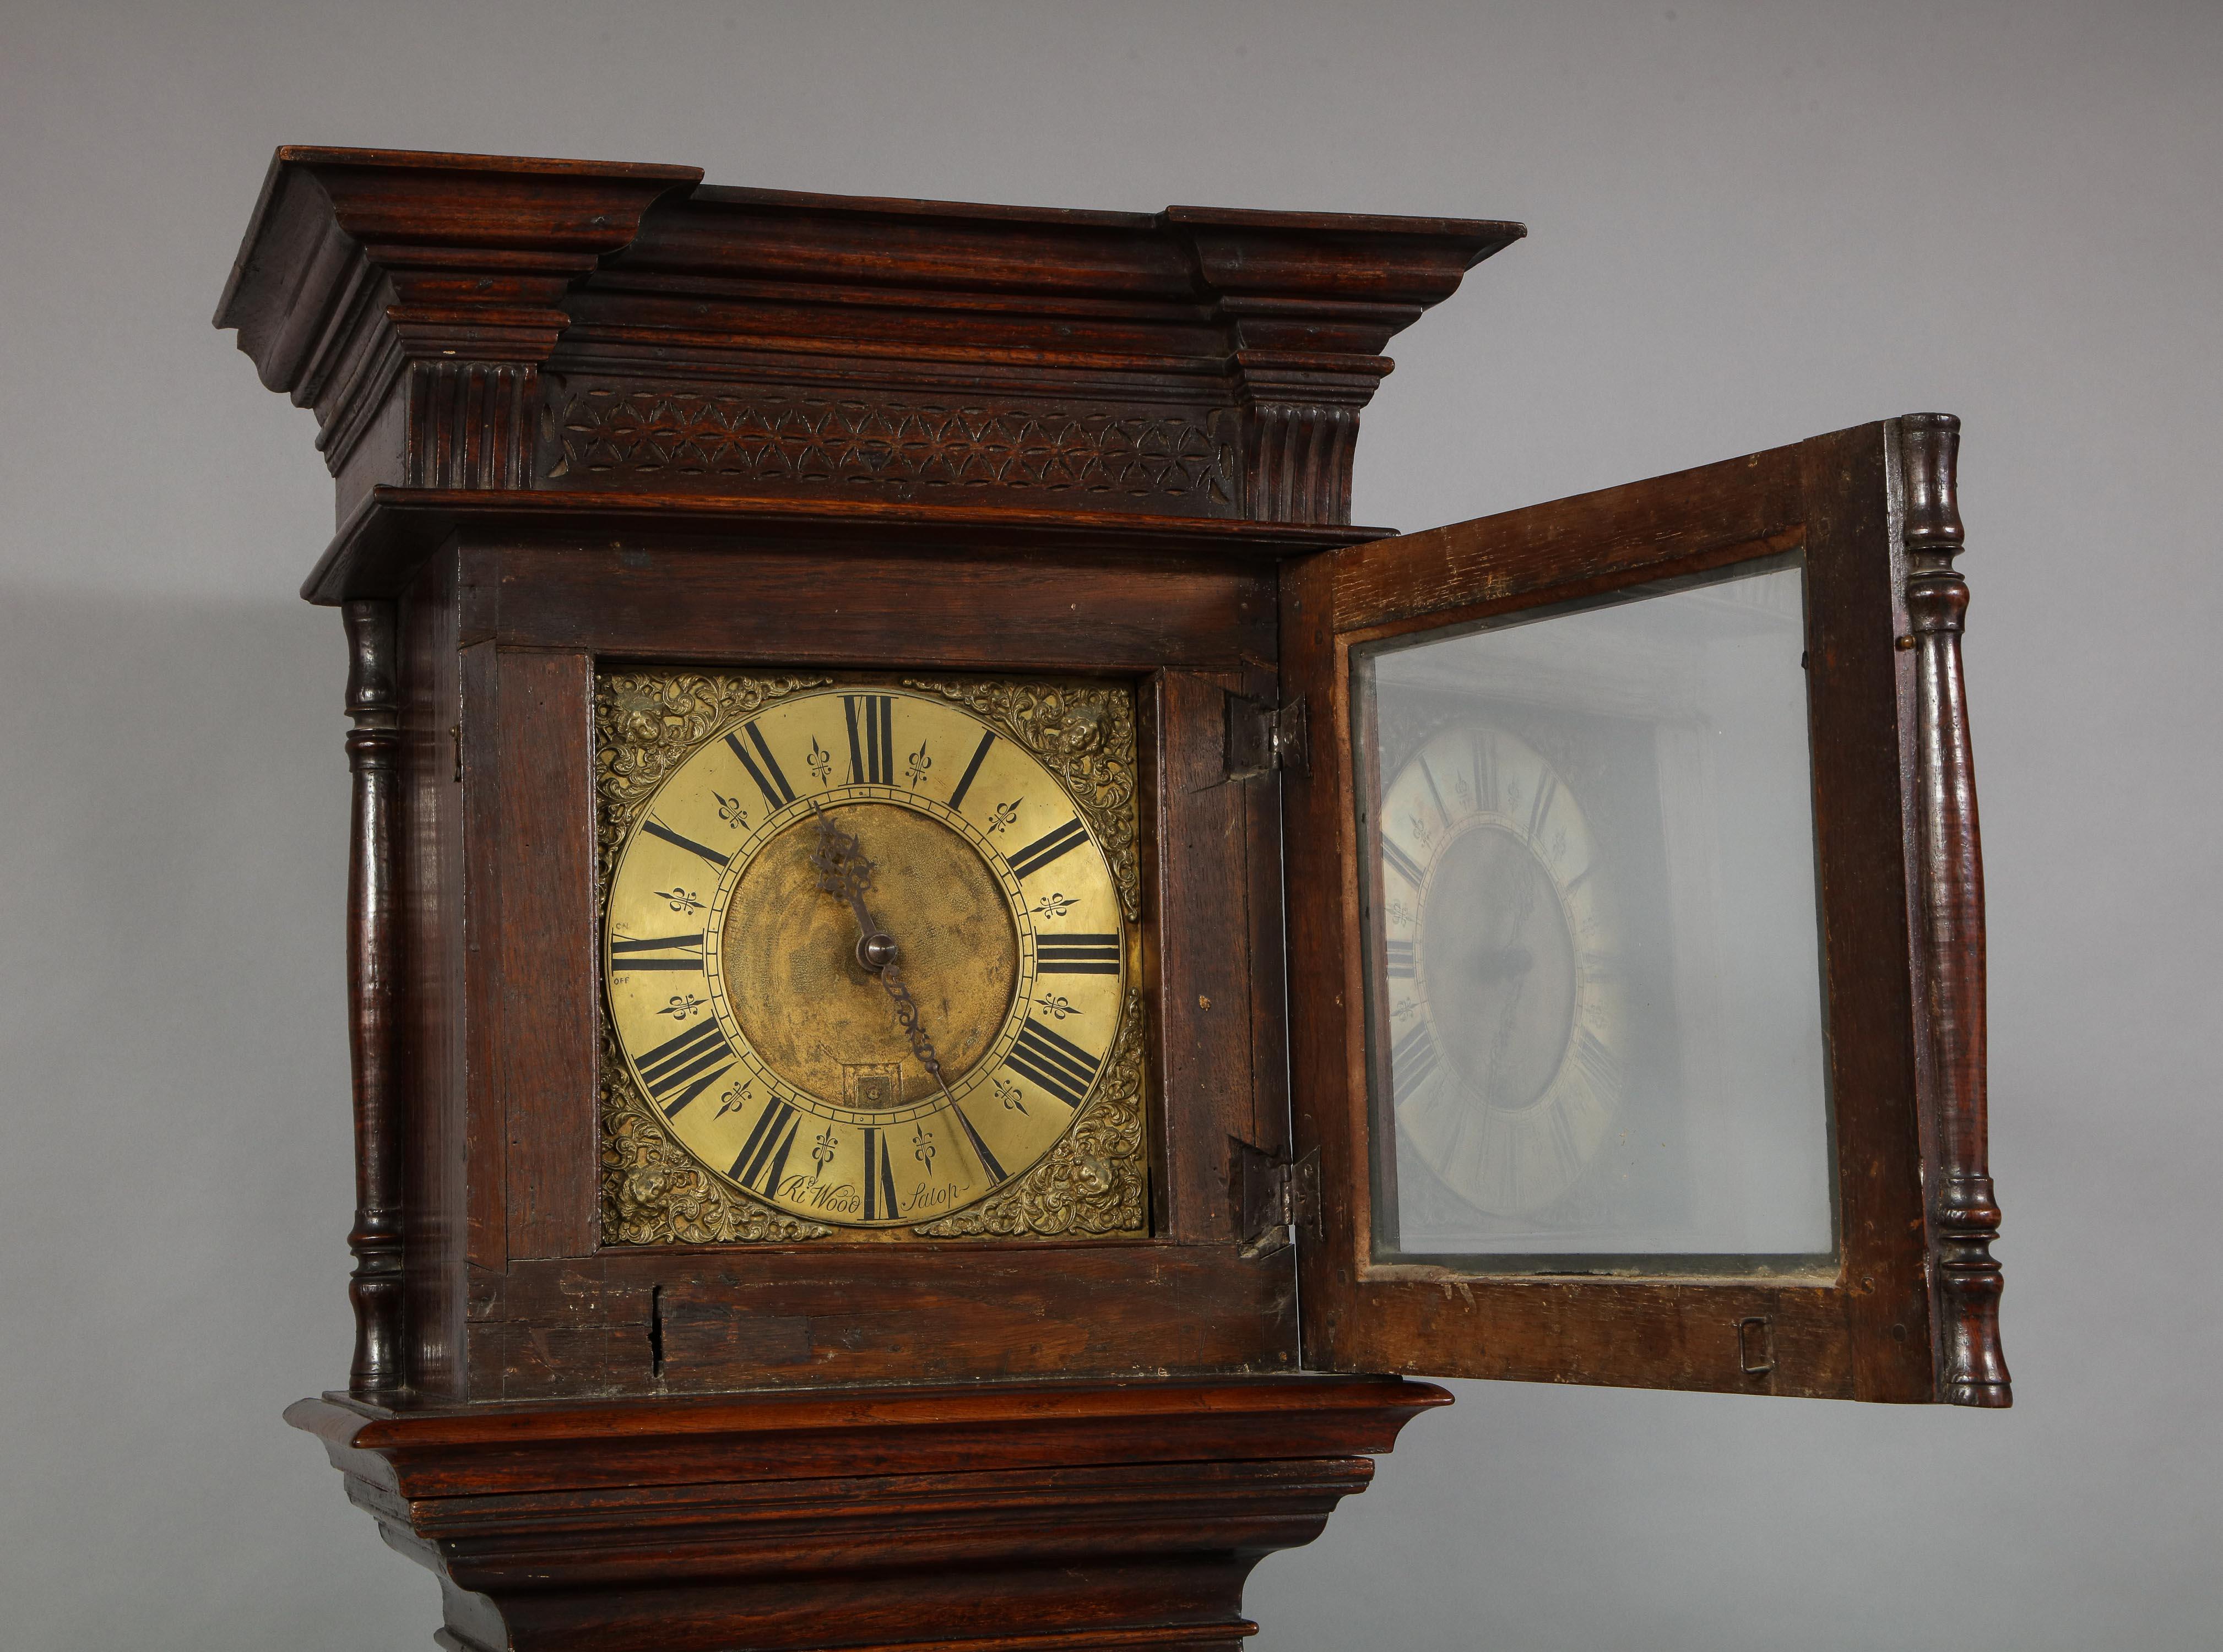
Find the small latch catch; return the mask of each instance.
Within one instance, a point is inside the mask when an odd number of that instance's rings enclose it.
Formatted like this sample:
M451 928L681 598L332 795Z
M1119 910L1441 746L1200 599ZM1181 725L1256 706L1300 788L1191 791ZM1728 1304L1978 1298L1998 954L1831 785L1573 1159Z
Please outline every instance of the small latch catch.
M1250 1143L1231 1136L1230 1148L1237 1235L1245 1258L1268 1255L1291 1244L1295 1229L1319 1237L1321 1214L1319 1159L1317 1148L1293 1161L1275 1157Z
M1226 698L1225 776L1228 780L1250 779L1279 770L1308 772L1308 742L1305 701L1300 695L1281 707L1229 693Z

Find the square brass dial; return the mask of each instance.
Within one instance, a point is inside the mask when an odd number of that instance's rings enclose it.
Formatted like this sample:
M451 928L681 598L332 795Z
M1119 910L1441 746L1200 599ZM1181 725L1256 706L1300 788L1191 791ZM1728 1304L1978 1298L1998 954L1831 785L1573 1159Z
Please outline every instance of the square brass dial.
M602 672L595 693L602 1026L600 1090L602 1241L636 1244L1138 1236L1148 1230L1143 1008L1135 959L1140 895L1134 693L1126 685L988 678L743 676L685 667Z

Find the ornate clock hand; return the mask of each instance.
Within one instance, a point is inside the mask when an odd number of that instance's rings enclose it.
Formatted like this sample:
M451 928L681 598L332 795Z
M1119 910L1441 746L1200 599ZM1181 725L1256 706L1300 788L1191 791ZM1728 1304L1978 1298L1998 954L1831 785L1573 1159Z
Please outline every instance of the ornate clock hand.
M809 858L819 875L819 888L846 899L854 914L860 931L856 951L860 965L875 973L895 960L897 943L877 925L864 901L864 891L870 887L872 863L863 856L860 844L853 835L836 826L814 798L809 803L816 817L820 842Z

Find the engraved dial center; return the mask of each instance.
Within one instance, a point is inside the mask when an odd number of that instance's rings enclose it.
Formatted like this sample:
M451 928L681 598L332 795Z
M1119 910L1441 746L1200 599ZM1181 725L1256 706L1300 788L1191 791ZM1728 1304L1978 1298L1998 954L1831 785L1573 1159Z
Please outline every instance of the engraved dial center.
M810 857L818 839L815 820L798 821L767 843L741 872L727 909L721 947L729 1002L742 1031L766 1065L795 1088L841 1105L872 1105L878 1095L868 1084L860 1096L860 1076L899 1072L895 1092L879 1104L897 1106L928 1099L938 1090L933 1077L920 1067L873 970L899 955L905 981L932 1033L947 1077L953 1084L986 1054L1010 1013L1020 968L1017 935L992 871L963 838L929 817L901 806L870 801L831 806L825 813L859 839L873 865L869 905L881 933L860 939L848 909L822 893Z

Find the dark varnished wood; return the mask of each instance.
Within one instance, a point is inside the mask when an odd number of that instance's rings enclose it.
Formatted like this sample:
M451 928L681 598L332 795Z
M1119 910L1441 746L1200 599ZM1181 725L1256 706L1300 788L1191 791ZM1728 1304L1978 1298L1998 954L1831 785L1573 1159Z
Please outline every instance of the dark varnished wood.
M1345 519L1357 417L1389 367L1387 340L1456 288L1466 270L1525 233L1508 223L1175 208L1149 215L836 198L701 185L694 168L294 148L279 151L217 319L236 328L268 385L316 409L344 508L381 484L908 500L969 496L1140 513L1329 523Z
M450 1648L1228 1652L1242 1637L1241 1583L1260 1555L1307 1541L1435 1390L1389 1379L1300 1375L1298 1365L2004 1404L1983 1132L1981 883L1960 675L1949 419L1909 419L1399 541L1347 524L1355 437L1395 335L1522 230L1514 223L1181 208L1147 215L837 198L704 186L691 168L370 151L280 151L218 312L269 385L314 410L343 523L302 591L349 614L356 815L350 933L358 1154L356 1395L296 1405L392 1542L442 1576ZM1346 665L1352 642L1795 550L1808 559L1818 819L1846 1261L1829 1277L1721 1282L1468 1280L1370 1266ZM1131 684L1138 712L1151 1230L1126 1240L603 1247L598 1231L594 673L637 662L771 673L846 669L1089 675ZM1330 1197L1292 1256L1242 1243L1236 1159L1255 1170L1317 1147ZM1310 765L1226 781L1227 694L1310 707Z
M469 1393L478 1399L526 1399L691 1393L979 1376L1008 1379L1295 1370L1295 1280L1286 1259L1244 1259L1227 1244L1161 1241L980 1246L811 1247L695 1250L608 1248L576 1258L513 1261L501 1274L482 1273L471 1303Z
M1922 414L1898 421L1898 452L1905 499L1905 609L1912 647L1918 793L1918 917L1924 940L1922 981L1930 1064L1930 1154L1934 1168L1929 1210L1940 1331L1939 1384L1955 1403L1993 1407L2009 1404L2012 1387L1999 1344L1998 1311L2003 1275L1989 1251L2001 1222L1987 1154L1985 952L1981 841L1960 648L1968 600L1967 583L1953 564L1964 545L1955 479L1960 421L1949 415Z
M354 783L348 900L349 984L356 1203L349 1243L356 1262L348 1287L356 1328L349 1385L351 1392L372 1396L400 1388L406 1379L403 1333L405 1223L402 1166L406 1131L399 1038L404 990L397 810L401 757L395 612L390 602L360 601L346 604L343 612L351 651L345 704L353 725L345 742Z
M298 1402L287 1420L322 1438L354 1501L377 1517L390 1543L440 1575L446 1605L445 1646L533 1652L712 1652L717 1649L878 1648L1020 1652L1115 1649L1230 1652L1256 1629L1240 1616L1243 1580L1263 1555L1311 1541L1340 1498L1362 1489L1407 1421L1450 1397L1426 1385L1382 1379L916 1388L593 1406L494 1406L395 1411L332 1398Z
M712 550L650 534L614 547L514 538L463 545L466 635L496 638L507 647L589 649L602 656L883 669L898 637L905 668L1139 675L1179 663L1237 666L1272 662L1275 648L1275 588L1271 569L1197 558L1149 558L1130 569L1108 571L1071 546L1054 555L952 556L852 547L836 556L780 542L734 542ZM954 602L968 619L954 624L932 620Z
M1951 714L1924 707L1896 646L1899 421L1565 501L1323 556L1291 568L1282 585L1285 680L1325 711L1309 775L1288 777L1297 1146L1319 1146L1329 1188L1326 1244L1301 1253L1307 1365L1900 1400L1972 1399L1949 1347L1979 1316L1932 1311L1930 1280L1964 1255L1973 1304L1997 1289L1974 1257L1990 1212L1987 1183L1972 1213L1925 1211L1924 1185L1978 1186L1953 1178L1952 1132L1981 1165L1981 1104L1944 1074L1954 1060L1968 1068L1968 937L1981 927L1973 887L1973 794L1948 736L1930 735L1921 795L1903 732L1951 725ZM1809 687L1842 1260L1826 1274L1758 1280L1466 1278L1443 1268L1372 1263L1356 787L1350 728L1350 647L1358 642L1770 556L1800 548L1808 574ZM1924 993L1946 996L1955 1043L1924 1033ZM1924 1240L1925 1218L1967 1240ZM1919 899L1928 927L1909 923Z
M435 567L400 609L404 810L400 820L404 952L407 974L406 1046L409 1117L406 1135L406 1308L415 1388L431 1397L461 1398L466 1280L450 1259L471 1234L470 1156L454 1146L469 1137L463 1002L452 988L465 971L464 927L453 920L448 900L463 882L463 854L461 715L463 656L457 642L454 564Z
M305 600L327 603L399 594L426 556L459 534L483 540L494 536L617 548L642 542L716 551L737 544L807 546L822 555L845 554L866 544L884 554L907 550L950 564L993 551L1050 558L1084 548L1093 566L1133 559L1143 568L1171 559L1247 560L1269 566L1290 555L1384 536L1387 530L984 505L892 504L873 501L670 496L653 493L453 491L381 487L349 516L301 588Z

